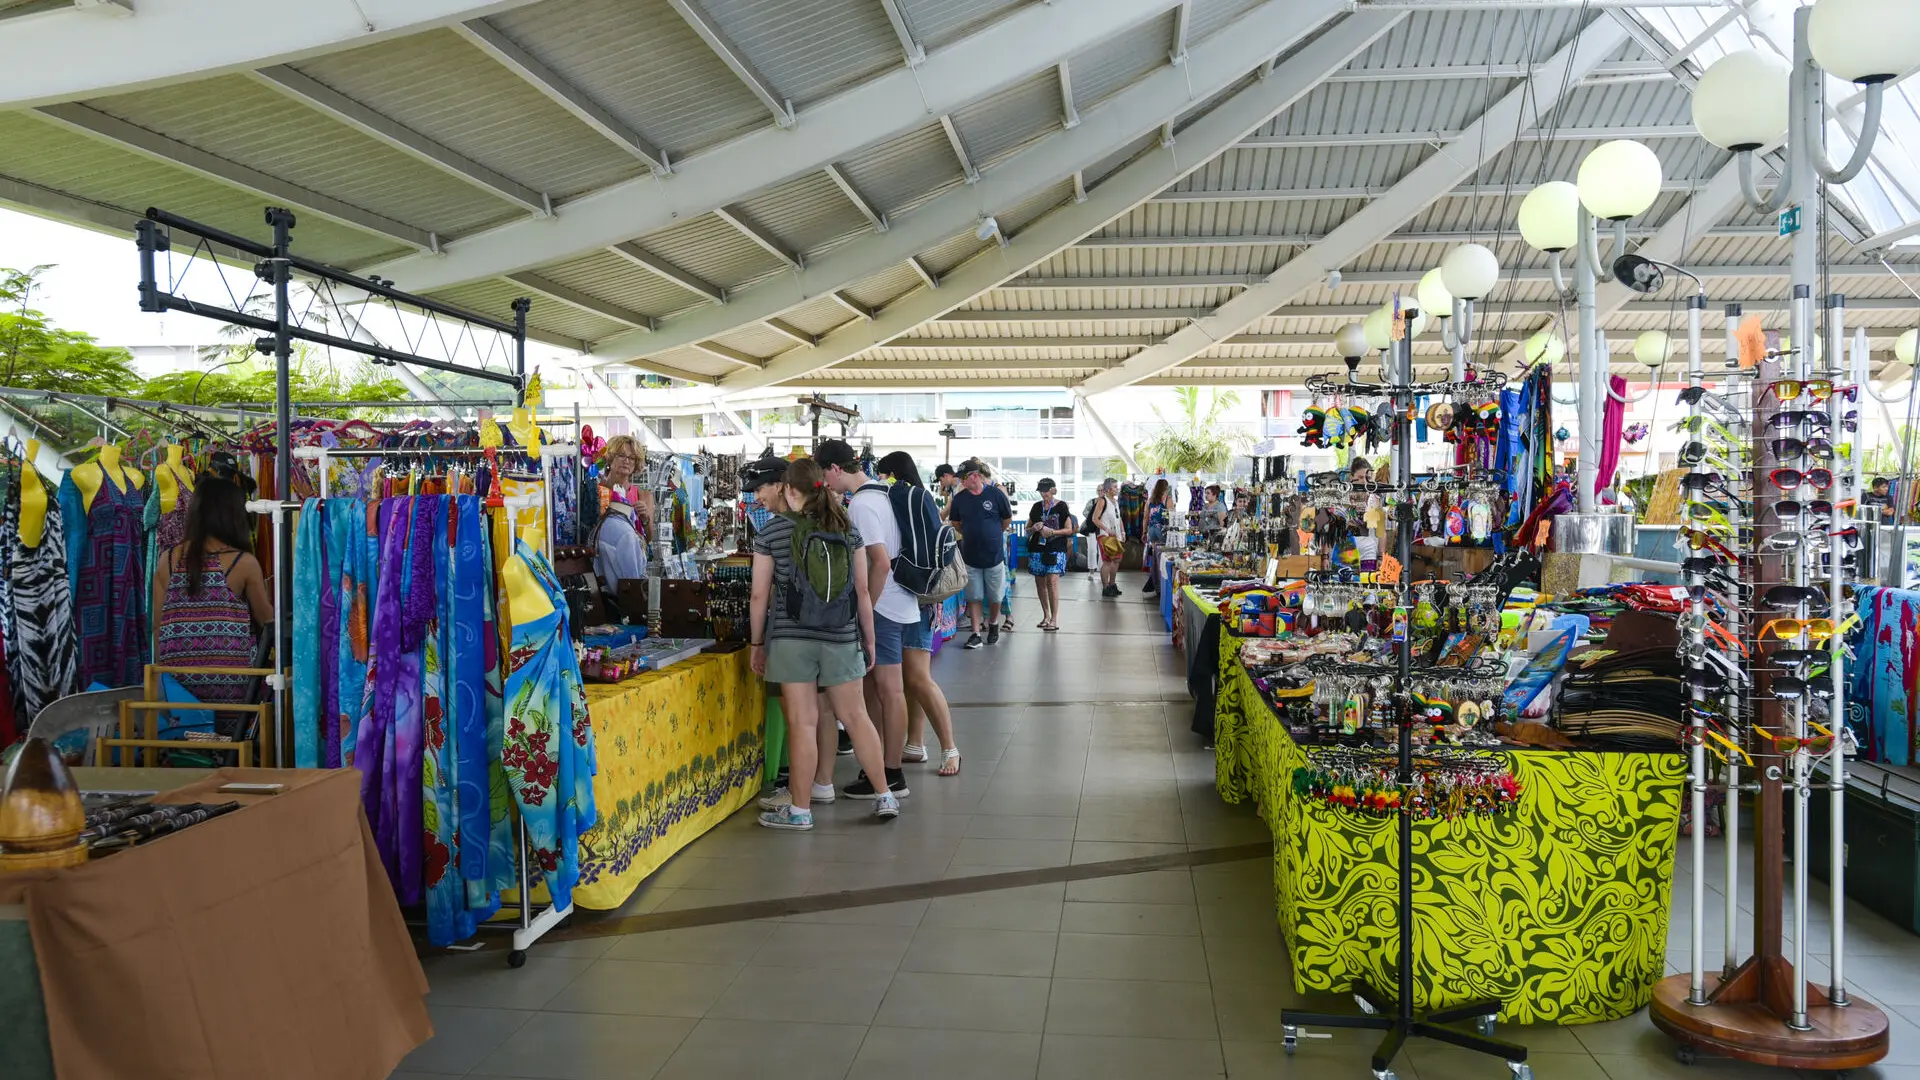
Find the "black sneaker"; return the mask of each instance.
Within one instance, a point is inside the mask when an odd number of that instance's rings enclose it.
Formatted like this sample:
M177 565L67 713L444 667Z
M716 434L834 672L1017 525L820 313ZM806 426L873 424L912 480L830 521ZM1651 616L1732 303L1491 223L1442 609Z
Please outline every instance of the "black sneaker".
M875 787L862 770L855 781L843 787L839 793L841 797L852 799L871 800L875 798L876 794Z
M889 792L897 798L904 798L910 795L910 791L906 782L903 769L889 768L884 771L888 782Z
M986 641L987 644L994 644L998 642L1000 635L1000 630L998 626L990 626L988 630Z
M837 756L850 756L854 751L852 740L845 730L841 729L838 733Z
M980 648L986 643L978 632L971 634L962 647L969 650Z

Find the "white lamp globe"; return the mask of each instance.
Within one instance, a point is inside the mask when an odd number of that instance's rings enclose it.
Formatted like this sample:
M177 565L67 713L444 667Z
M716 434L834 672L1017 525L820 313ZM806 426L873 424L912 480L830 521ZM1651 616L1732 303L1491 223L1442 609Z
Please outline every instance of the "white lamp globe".
M1535 249L1548 252L1559 252L1573 247L1577 240L1579 192L1574 184L1563 181L1550 181L1535 187L1523 200L1518 212L1518 226L1524 240Z
M1412 306L1412 312L1407 321L1406 333L1409 339L1418 337L1429 327L1431 320L1429 314L1424 310L1409 303L1402 307L1402 311Z
M1557 365L1566 356L1566 342L1557 334L1550 330L1541 330L1529 337L1523 345L1528 365L1543 363L1550 365Z
M1436 318L1447 318L1452 317L1454 298L1444 283L1442 270L1437 267L1423 274L1416 288L1416 299L1422 312Z
M1644 366L1651 369L1663 366L1671 355L1672 345L1670 337L1665 331L1651 330L1638 335L1633 346L1633 355Z
M1649 209L1658 197L1663 180L1663 170L1657 155L1642 143L1627 138L1603 143L1588 154L1578 172L1578 191L1581 202L1595 217L1605 220L1621 220L1639 215Z
M1920 65L1920 7L1911 0L1817 0L1809 17L1808 43L1816 61L1831 74L1848 82L1867 83L1886 81Z
M1391 327L1392 315L1390 309L1383 306L1367 315L1362 324L1366 344L1371 351L1379 351L1388 348L1391 343Z
M1754 150L1786 136L1789 124L1789 90L1791 66L1787 60L1775 54L1749 49L1728 54L1713 63L1698 81L1692 97L1692 119L1702 138L1715 145L1733 151Z
M1363 357L1371 350L1369 337L1361 323L1350 323L1343 326L1337 333L1335 339L1336 348L1342 357L1351 358Z
M1455 297L1469 301L1478 300L1490 292L1499 279L1500 265L1497 256L1484 245L1469 243L1456 246L1445 255L1440 268L1442 281L1447 290Z
M1898 361L1912 367L1916 361L1916 352L1920 350L1920 330L1908 329L1896 339L1894 350L1895 356Z

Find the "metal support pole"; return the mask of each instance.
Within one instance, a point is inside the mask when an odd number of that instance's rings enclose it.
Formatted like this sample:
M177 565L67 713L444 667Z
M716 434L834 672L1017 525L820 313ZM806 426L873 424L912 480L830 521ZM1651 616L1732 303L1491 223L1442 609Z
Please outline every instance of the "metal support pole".
M1108 426L1095 408L1089 396L1076 390L1076 395L1084 412L1100 435L1113 447L1116 456L1124 461L1131 475L1143 475L1141 468L1130 449L1123 444Z
M1598 353L1597 332L1597 289L1595 257L1595 222L1583 204L1578 213L1576 284L1578 311L1578 400L1577 411L1580 451L1576 463L1576 496L1578 513L1591 514L1599 510L1596 490L1601 452L1606 359Z
M1689 786L1691 825L1690 942L1691 967L1688 1003L1697 1006L1708 1005L1705 982L1706 830L1707 792L1707 757L1704 743L1706 720L1697 710L1692 718L1693 736L1689 758ZM1688 302L1688 386L1695 389L1702 385L1701 318L1706 298L1696 293ZM1706 605L1703 597L1691 602L1692 615L1705 617ZM1688 696L1697 704L1705 704L1706 691L1690 687ZM1688 578L1692 584L1705 584L1705 575L1693 574ZM1702 412L1696 399L1689 409L1690 418ZM1704 638L1704 630L1689 631L1697 640Z
M526 363L527 317L530 310L530 299L521 296L512 301L511 306L514 316L514 372L516 377L515 400L516 406L525 406L527 384Z
M275 359L275 502L287 500L291 492L291 314L289 302L291 231L295 224L295 214L284 208L268 208L265 222L273 229L273 254L265 264L271 276L275 304L273 348ZM273 516L275 600L275 639L272 664L279 676L275 694L275 766L288 767L289 729L283 676L291 664L291 620L284 616L293 609L292 541L291 522L283 512Z
M1830 793L1829 877L1830 893L1830 963L1829 1002L1840 1007L1849 1004L1844 972L1845 868L1845 807L1846 765L1844 742L1847 721L1845 651L1837 648L1830 654L1830 676L1834 690L1827 717L1835 737L1826 759ZM1845 297L1839 293L1827 296L1826 354L1829 368L1838 369L1845 355ZM1837 624L1846 618L1845 574L1841 547L1830 549L1828 591L1830 616ZM1832 394L1827 403L1829 420L1837 438L1843 431L1846 406L1842 395ZM1845 527L1846 513L1840 505L1843 500L1835 499L1828 526L1836 531Z

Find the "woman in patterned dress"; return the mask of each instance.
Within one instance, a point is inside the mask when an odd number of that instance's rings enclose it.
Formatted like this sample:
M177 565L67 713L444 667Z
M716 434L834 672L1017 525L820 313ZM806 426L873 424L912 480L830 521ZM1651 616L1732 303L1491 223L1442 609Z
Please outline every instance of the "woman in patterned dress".
M188 511L183 542L161 554L152 578L156 663L192 667L247 667L253 665L257 626L272 622L271 599L260 563L252 553L252 531L242 488L231 480L207 473L197 483ZM252 677L228 675L176 674L177 681L200 701L242 702L246 699Z

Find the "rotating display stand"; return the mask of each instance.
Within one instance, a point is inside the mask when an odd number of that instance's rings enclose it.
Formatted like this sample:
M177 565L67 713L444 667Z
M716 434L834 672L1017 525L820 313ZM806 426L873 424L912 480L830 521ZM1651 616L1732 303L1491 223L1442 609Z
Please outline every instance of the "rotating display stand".
M1397 995L1361 982L1351 988L1362 1015L1319 1013L1288 1009L1281 1012L1285 1053L1293 1054L1306 1026L1382 1031L1386 1033L1370 1062L1375 1080L1397 1080L1391 1065L1411 1038L1427 1038L1504 1060L1517 1080L1533 1080L1526 1047L1492 1038L1493 1022L1500 1009L1499 1001L1477 1001L1419 1016L1413 1004L1414 964L1413 809L1405 802L1397 810L1399 856L1397 864L1398 922ZM1346 392L1373 392L1389 398L1393 412L1394 477L1399 506L1396 515L1397 557L1401 570L1397 586L1396 669L1392 689L1397 751L1396 782L1406 789L1414 785L1411 705L1408 682L1412 663L1412 642L1406 614L1411 608L1412 539L1415 526L1412 477L1412 409L1419 394L1447 394L1461 387L1456 383L1414 385L1411 340L1405 329L1416 313L1403 308L1396 318L1395 338L1389 350L1390 383L1370 386L1354 381L1357 360L1350 359L1348 381L1339 388ZM1477 1022L1475 1032L1450 1025L1469 1020Z

